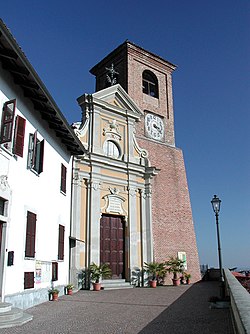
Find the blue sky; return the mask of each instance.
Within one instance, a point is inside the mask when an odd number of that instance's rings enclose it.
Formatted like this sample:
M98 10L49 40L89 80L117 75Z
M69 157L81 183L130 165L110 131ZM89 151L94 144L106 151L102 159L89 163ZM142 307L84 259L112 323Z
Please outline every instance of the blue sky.
M244 266L250 267L250 130L250 42L250 2L246 0L219 0L202 1L198 0L132 1L84 1L76 0L70 1L48 0L38 1L31 0L21 1L14 0L1 3L1 16L69 122L78 121L81 115L75 99L84 93L93 93L95 88L95 79L88 71L107 54L127 39L177 65L177 69L173 75L174 103L176 139L177 146L183 149L185 160L198 247L201 264L218 265L217 245L215 219L210 202L215 193L222 199L221 211L219 217L223 263L225 267Z

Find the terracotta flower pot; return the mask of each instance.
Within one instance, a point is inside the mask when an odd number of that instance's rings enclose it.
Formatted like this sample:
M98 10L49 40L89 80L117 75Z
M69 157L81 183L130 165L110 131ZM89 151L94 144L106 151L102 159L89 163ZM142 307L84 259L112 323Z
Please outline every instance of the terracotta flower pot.
M172 279L173 285L176 286L180 285L180 279Z
M54 301L58 301L58 293L53 293L52 296L52 300Z
M149 283L150 287L155 288L156 288L157 284L157 281L155 280L150 280Z
M96 291L100 291L101 289L101 283L93 283L93 290Z

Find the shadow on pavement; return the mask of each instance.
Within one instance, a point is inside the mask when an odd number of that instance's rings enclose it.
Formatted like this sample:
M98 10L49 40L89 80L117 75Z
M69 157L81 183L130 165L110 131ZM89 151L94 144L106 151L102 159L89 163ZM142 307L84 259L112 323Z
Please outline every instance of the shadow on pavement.
M141 334L153 333L190 334L195 334L200 333L204 334L208 333L215 334L234 334L230 311L230 309L210 309L208 300L210 296L219 295L219 287L218 282L200 282L195 284L191 287L152 321L139 332Z

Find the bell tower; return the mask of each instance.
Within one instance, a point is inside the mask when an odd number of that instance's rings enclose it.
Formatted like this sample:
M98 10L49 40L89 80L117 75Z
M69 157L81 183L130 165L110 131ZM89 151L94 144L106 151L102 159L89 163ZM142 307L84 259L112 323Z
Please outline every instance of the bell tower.
M185 262L185 270L192 274L192 280L197 282L200 278L200 272L198 254L187 181L183 155L181 149L175 147L174 119L172 85L172 74L176 66L156 55L126 40L89 71L96 76L96 90L98 91L111 85L119 83L142 111L143 115L136 126L136 138L140 147L148 151L150 164L161 171L153 178L152 187L152 228L154 248L154 261L165 261L172 256L182 258Z
M165 60L141 48L130 42L126 41L90 70L90 72L96 76L96 91L103 89L110 85L118 83L123 87L144 113L144 119L137 128L137 136L149 138L173 146L175 145L174 130L173 100L172 93L172 72L175 70L176 66Z

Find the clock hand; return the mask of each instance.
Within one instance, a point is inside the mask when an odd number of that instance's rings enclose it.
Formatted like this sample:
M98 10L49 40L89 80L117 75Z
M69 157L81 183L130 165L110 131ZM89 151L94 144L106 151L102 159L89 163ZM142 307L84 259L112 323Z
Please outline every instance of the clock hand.
M162 131L161 127L157 126L154 122L153 125L153 127L159 131L159 132L163 132Z
M154 123L153 122L153 127L157 129L158 130L161 128L159 127Z

